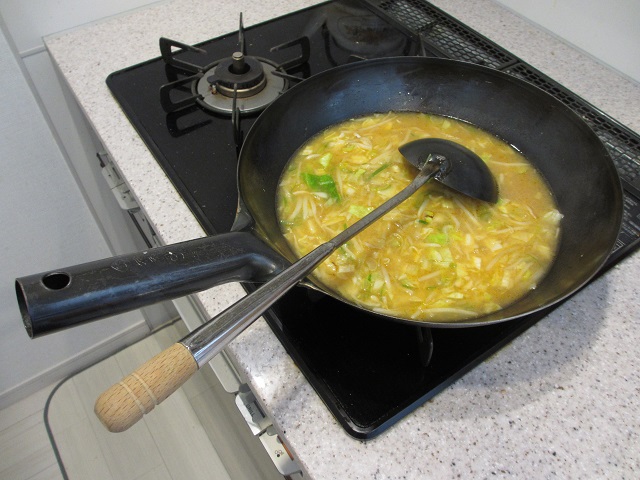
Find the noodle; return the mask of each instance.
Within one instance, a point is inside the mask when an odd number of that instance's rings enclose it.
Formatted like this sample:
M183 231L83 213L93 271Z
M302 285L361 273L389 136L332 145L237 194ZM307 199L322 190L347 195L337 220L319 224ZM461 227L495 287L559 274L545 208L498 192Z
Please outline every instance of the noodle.
M428 183L406 201L340 248L314 271L315 279L347 300L374 311L401 317L425 320L452 321L482 315L506 306L536 286L551 265L558 243L561 215L557 210L550 191L539 174L523 156L500 140L464 122L433 115L389 112L351 120L329 128L302 146L286 168L278 188L277 208L283 232L296 254L302 256L334 236L409 184L416 171L397 151L400 145L419 138L436 137L457 141L476 153L485 161L497 180L500 193L499 201L493 205L461 195L436 182Z

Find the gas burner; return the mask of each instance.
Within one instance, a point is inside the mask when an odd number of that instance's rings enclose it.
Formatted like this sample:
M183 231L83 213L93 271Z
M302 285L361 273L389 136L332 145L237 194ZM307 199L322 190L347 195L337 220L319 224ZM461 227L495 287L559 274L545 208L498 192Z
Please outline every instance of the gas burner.
M301 55L279 64L263 58L247 55L245 47L242 15L240 15L238 35L238 49L229 57L217 60L205 66L201 66L186 60L183 53L208 54L204 49L165 38L160 38L160 49L163 61L175 72L184 72L192 75L162 85L160 89L160 103L165 112L170 113L185 109L196 104L209 111L231 116L236 127L238 126L238 116L260 112L289 87L288 83L303 80L287 72L307 64L310 53L310 45L308 37L301 37L271 48L271 52L297 46L301 49ZM185 97L185 87L190 87L190 95Z
M196 102L204 108L223 114L232 114L236 108L242 113L251 113L260 111L277 98L287 87L287 80L273 73L278 69L278 65L264 58L246 56L241 52L235 52L231 57L222 60L212 68L206 71L200 79L193 83L192 93L196 96Z
M335 42L337 46L357 56L368 58L372 56L390 56L401 55L407 44L407 36L393 27L378 15L364 12L360 5L346 2L332 4L328 9L326 27L331 37Z

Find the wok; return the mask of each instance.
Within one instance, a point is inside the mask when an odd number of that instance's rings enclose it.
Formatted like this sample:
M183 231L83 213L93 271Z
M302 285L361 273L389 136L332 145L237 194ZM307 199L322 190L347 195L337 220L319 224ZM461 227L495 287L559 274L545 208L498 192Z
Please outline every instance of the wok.
M616 170L601 141L576 114L556 99L528 83L501 72L471 64L449 60L414 57L402 57L364 61L339 67L307 79L283 94L261 114L247 136L240 154L237 176L240 201L232 232L19 278L16 282L16 292L26 330L33 337L153 303L203 290L225 282L265 282L296 259L279 228L275 205L276 189L284 166L298 147L324 128L355 116L392 110L426 112L464 120L498 136L524 154L544 176L564 217L557 256L548 274L531 293L501 310L480 317L456 322L419 322L422 326L463 327L490 324L517 318L556 303L578 290L600 269L615 243L622 219L622 191ZM340 299L337 295L307 280L305 284ZM391 317L395 320L412 323L416 320Z

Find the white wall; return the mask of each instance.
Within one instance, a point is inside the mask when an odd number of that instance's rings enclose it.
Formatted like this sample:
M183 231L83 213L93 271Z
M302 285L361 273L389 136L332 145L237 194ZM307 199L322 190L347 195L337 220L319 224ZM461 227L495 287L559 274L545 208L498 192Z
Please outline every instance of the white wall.
M640 82L640 0L496 0L500 3L579 48L638 82Z

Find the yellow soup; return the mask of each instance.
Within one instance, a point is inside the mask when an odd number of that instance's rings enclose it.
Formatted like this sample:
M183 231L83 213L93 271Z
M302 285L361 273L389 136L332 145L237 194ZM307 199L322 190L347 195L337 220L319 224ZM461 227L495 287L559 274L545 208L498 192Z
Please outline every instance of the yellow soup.
M434 181L428 183L405 202L344 245L314 271L315 279L350 302L383 314L428 321L453 321L482 315L504 307L535 287L552 263L558 241L561 216L556 207L551 193L540 175L524 157L504 142L469 124L448 118L426 114L390 112L355 119L330 127L303 145L288 163L278 188L277 207L282 230L295 253L301 257L333 237L409 184L417 171L399 154L398 147L418 138L435 137L456 141L478 154L487 163L498 183L500 198L496 205L468 198Z

